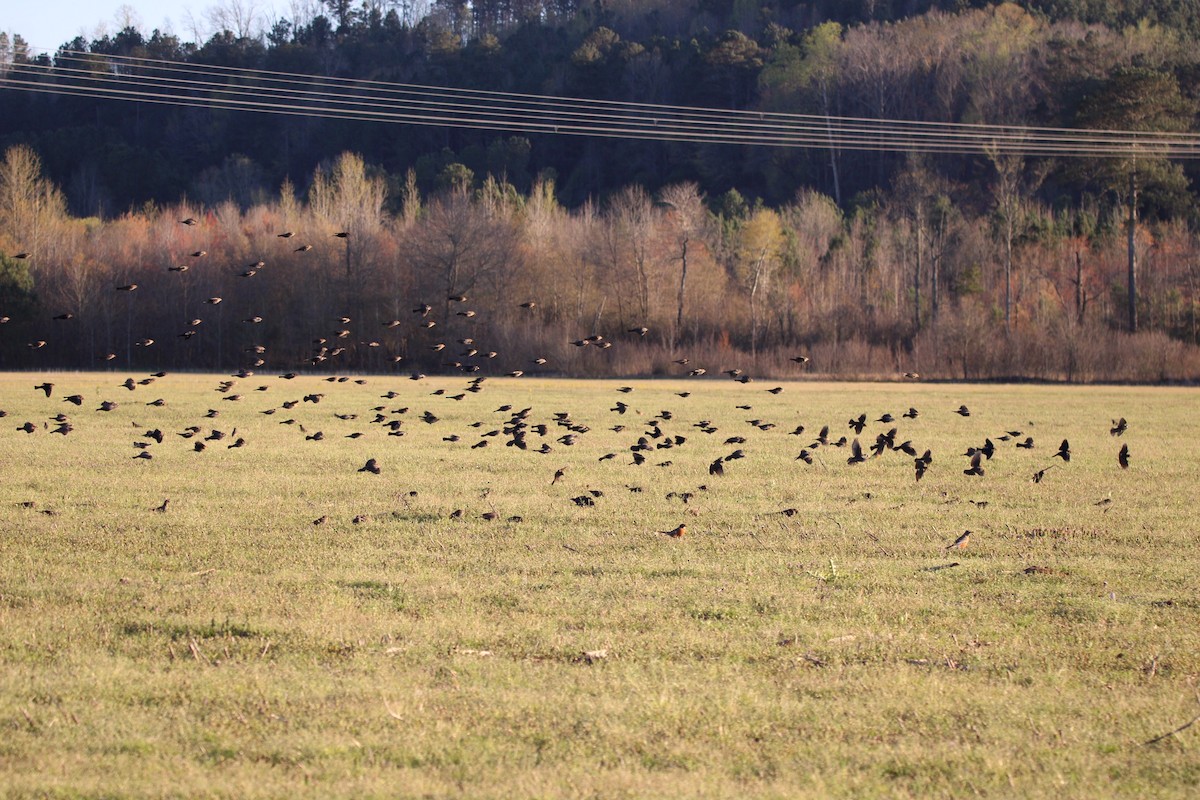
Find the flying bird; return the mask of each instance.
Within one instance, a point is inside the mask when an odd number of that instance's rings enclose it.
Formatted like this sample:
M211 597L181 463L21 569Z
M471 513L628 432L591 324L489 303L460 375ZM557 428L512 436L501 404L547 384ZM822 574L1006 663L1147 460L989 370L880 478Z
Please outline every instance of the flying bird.
M1058 450L1052 457L1058 457L1062 458L1064 462L1069 462L1071 457L1070 448L1068 440L1064 438Z
M380 474L381 470L375 458L369 458L363 467L359 468L358 472L369 472L376 475Z
M1129 457L1130 459L1129 449L1127 444L1123 444L1118 454L1118 463L1122 469L1127 469L1129 466Z

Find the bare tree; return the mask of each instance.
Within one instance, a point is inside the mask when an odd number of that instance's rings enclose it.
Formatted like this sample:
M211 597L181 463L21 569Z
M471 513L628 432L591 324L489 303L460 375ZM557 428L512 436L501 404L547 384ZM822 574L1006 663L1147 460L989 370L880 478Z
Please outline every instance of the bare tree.
M667 186L660 192L659 202L668 208L669 234L680 263L680 270L674 327L672 331L671 341L673 347L683 330L689 262L689 248L694 238L703 231L707 224L708 216L703 197L697 184L690 182Z

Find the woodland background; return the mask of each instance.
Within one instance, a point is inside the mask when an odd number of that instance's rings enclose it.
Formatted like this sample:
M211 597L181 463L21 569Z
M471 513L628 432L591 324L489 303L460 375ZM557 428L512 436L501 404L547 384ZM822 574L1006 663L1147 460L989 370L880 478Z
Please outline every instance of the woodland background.
M785 375L895 376L909 370L931 378L1164 381L1200 377L1200 245L1193 162L1080 158L1049 159L722 146L430 128L104 101L14 90L0 86L0 318L0 368L130 366L220 370L264 361L263 369L448 371L478 365L482 375L515 370L583 375L676 374L696 366ZM0 34L0 75L23 61L53 67L67 50L428 85L726 109L787 111L872 118L1194 132L1200 92L1200 6L1187 0L1019 2L590 2L518 0L296 3L287 18L269 19L248 2L212 7L193 40L135 28L66 43L57 54L33 54L19 35ZM1132 200L1139 219L1132 238L1139 284L1129 301L1127 216ZM591 334L605 334L613 348L571 346ZM480 355L461 356L460 338L474 338ZM434 307L428 319L411 310L424 302ZM787 360L798 353L812 357L804 368Z

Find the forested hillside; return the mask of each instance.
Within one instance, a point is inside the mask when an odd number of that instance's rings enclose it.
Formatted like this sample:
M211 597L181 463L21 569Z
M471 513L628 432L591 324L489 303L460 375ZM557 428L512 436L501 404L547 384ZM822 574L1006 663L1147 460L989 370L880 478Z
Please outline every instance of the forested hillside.
M241 2L226 6L223 28L200 42L131 28L92 41L74 40L51 54L32 53L18 35L0 39L0 146L5 152L0 187L0 353L5 365L125 363L221 368L261 360L270 368L309 364L320 368L537 369L589 374L678 371L681 354L708 365L798 371L785 357L804 352L822 373L1158 380L1195 377L1200 270L1194 161L779 147L657 141L400 124L108 100L28 90L14 79L52 90L67 70L176 62L229 70L228 87L253 85L248 70L646 104L875 119L1191 133L1200 99L1200 12L1193 2L1048 0L996 5L976 2L507 2L325 2L286 19L268 19ZM501 355L477 363L429 349L457 338L476 338ZM344 315L354 320L336 358L315 360L313 346ZM621 347L572 347L569 342L602 332ZM469 294L476 316L459 318L447 295ZM428 302L437 328L410 310ZM203 300L218 294L228 301L205 310Z

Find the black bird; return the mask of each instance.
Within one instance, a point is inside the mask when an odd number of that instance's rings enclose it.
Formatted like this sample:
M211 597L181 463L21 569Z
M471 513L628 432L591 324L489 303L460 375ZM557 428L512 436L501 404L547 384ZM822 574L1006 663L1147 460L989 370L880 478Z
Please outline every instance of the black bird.
M802 449L800 453L795 460L801 460L810 465L813 463L813 458L810 452L806 449Z
M1015 443L1017 448L1026 449L1034 449L1034 442L1033 437L1029 436L1022 442Z
M847 459L847 463L851 465L862 463L866 460L865 459L861 446L857 438L855 438L851 444L851 449L852 455Z
M340 231L342 232L337 232L332 235L336 237L343 239L347 239L350 235L348 231Z
M983 476L985 472L982 466L983 455L983 451L976 451L971 457L970 467L964 471L964 475L975 476Z
M910 407L902 416L909 419L917 419L919 412L915 407Z
M358 472L369 472L376 475L380 474L381 470L375 458L369 458L363 467L359 468Z
M848 425L850 429L854 430L856 435L860 435L865 427L867 419L866 414L864 413L857 418L853 418L849 420Z
M1040 483L1043 479L1046 473L1056 465L1050 465L1045 468L1034 473L1032 477L1033 482Z
M64 398L64 401L79 406L82 404L83 399L81 395L76 394Z
M1118 454L1118 463L1122 469L1127 469L1129 466L1129 449L1127 444L1123 444Z
M724 475L723 458L718 458L710 463L708 470L710 475L720 476Z
M954 412L964 417L969 417L970 413L969 409L964 405L960 405L960 407Z
M50 396L54 386L54 383L45 382L44 383L34 386L34 390L40 390L44 391L46 397Z
M1062 458L1064 462L1069 462L1071 455L1068 439L1064 439L1060 445L1057 453L1055 453L1053 457L1058 457Z
M916 482L921 480L930 465L921 458L914 459L915 478Z
M1126 419L1123 417L1118 420L1113 420L1113 426L1110 430L1110 435L1115 436L1121 436L1127 429L1128 425Z

